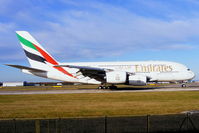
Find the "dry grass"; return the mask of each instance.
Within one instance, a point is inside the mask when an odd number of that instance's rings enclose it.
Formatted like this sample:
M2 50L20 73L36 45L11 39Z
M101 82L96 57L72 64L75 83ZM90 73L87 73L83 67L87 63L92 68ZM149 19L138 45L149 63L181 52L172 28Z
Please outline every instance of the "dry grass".
M0 96L0 118L43 118L66 117L74 117L97 116L112 116L135 115L158 114L166 114L177 113L188 110L199 110L199 92L140 92L136 93L107 93L85 94L64 94L34 95L8 95Z

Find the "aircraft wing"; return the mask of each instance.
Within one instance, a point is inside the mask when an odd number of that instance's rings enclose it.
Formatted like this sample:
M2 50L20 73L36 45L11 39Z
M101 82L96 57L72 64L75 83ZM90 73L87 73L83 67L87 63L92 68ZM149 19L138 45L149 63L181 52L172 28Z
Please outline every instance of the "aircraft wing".
M77 73L81 73L83 76L89 76L87 77L93 78L99 81L103 81L105 80L104 78L106 74L107 71L115 71L111 69L102 68L92 67L87 66L83 66L67 65L55 65L55 67L62 67L75 68L79 69L79 72Z
M40 69L38 69L32 68L24 66L19 65L5 64L5 65L16 68L21 69L28 70L34 72L48 72Z
M99 68L95 67L83 66L67 65L55 65L55 67L63 67L76 68L81 70L82 71L86 71L84 70L90 71L94 71L103 72L108 71L112 71L112 69Z

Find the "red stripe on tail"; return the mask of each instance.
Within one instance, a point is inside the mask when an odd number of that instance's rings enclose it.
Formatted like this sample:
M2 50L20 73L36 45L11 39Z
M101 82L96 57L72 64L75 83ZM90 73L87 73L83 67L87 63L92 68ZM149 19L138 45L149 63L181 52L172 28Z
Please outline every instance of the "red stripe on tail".
M36 48L42 55L46 60L48 62L52 64L53 65L58 65L57 61L56 63L56 60L53 59L53 58L40 48L34 44L33 44ZM54 68L67 75L71 77L72 77L76 78L74 76L61 67L57 67L53 66Z

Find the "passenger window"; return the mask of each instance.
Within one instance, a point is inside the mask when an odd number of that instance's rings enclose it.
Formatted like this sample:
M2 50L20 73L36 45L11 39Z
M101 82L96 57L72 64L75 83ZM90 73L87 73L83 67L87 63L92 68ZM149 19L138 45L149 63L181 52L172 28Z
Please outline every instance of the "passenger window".
M186 69L189 71L190 71L190 69Z

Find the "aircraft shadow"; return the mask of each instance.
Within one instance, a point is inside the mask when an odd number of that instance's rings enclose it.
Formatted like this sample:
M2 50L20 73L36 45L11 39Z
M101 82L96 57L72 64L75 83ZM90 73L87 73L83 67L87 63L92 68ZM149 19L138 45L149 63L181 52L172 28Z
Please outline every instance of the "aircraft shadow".
M119 87L116 89L111 89L109 90L116 91L120 91L124 90L122 91L129 90L145 90L156 89L163 88L161 87L148 87L144 88L134 87Z

